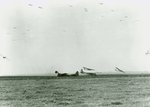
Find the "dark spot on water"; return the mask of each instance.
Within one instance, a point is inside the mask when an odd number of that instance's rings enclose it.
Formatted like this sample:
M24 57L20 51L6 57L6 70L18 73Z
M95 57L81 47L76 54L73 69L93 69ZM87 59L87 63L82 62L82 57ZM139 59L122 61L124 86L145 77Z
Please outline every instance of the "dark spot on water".
M69 101L73 101L73 99L67 98L64 100Z
M11 93L11 91L5 91L5 93Z
M36 93L41 93L41 91L36 91Z
M131 90L130 90L123 91L126 93L130 93L134 91Z
M67 94L66 97L72 97L74 95L71 94Z
M58 105L69 105L69 103L67 102L59 102Z
M62 87L54 87L54 89L60 89Z
M124 103L118 102L111 102L112 105L122 105Z
M85 89L77 89L79 90L74 90L77 91L85 91Z
M106 100L110 100L112 98L107 97L102 99Z
M49 102L54 103L58 103L54 100L50 100ZM47 103L47 102L46 101L46 103Z
M103 105L99 105L100 107L103 106L101 107L105 106L109 106L111 104L105 103L101 104Z
M28 91L24 90L23 93L24 94Z
M65 93L59 92L55 92L52 94L59 95L63 95Z
M78 98L90 98L92 96L88 95L85 95L80 97Z
M33 98L31 97L33 96L27 96L24 98L29 99Z
M79 101L75 101L75 104L81 104L85 102L80 100Z

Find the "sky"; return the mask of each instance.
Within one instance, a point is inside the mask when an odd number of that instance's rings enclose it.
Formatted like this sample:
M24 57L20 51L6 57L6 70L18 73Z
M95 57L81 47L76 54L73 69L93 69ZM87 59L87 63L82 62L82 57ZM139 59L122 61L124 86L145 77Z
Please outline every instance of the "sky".
M121 69L126 71L126 73L150 73L150 54L145 54L150 48L150 34L149 30L150 26L150 14L149 10L150 0L60 0L0 0L0 76L11 75L54 75L54 71L57 70L61 72L73 73L80 70L83 66L95 69L96 72L105 73L118 73L115 71L115 67L119 67Z

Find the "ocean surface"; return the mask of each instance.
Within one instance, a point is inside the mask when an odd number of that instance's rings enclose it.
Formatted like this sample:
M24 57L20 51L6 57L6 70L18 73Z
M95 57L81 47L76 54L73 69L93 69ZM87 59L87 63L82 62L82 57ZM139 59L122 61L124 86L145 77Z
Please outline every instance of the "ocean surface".
M150 107L150 76L113 76L109 75L111 76L107 76L85 77L69 77L65 78L51 77L1 77L0 80L0 107Z

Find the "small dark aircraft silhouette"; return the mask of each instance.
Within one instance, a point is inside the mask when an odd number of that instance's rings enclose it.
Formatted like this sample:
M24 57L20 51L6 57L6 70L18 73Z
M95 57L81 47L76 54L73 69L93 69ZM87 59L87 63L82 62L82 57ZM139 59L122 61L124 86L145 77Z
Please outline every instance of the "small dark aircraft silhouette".
M150 52L148 51L144 54L146 55L150 54Z
M85 70L81 69L80 73L85 74L92 76L96 76L96 73L89 72L85 72L83 71Z
M82 68L85 70L89 70L90 71L95 70L90 68L84 67Z
M128 16L124 16L124 18L128 18Z
M1 58L5 59L9 59L5 56L1 55L0 54Z
M4 59L7 59L5 58L7 57L3 56Z
M71 5L69 5L69 7L74 7Z
M16 27L13 27L13 29L16 29Z
M4 56L1 58L8 60L10 60L5 56Z
M98 4L103 5L105 3L100 3Z
M86 8L83 9L85 10L83 11L88 12L88 9Z
M38 8L42 9L44 8L40 6Z
M34 6L32 4L28 4L28 6Z
M116 68L115 71L119 71L120 72L125 73L125 72L117 67L114 68Z

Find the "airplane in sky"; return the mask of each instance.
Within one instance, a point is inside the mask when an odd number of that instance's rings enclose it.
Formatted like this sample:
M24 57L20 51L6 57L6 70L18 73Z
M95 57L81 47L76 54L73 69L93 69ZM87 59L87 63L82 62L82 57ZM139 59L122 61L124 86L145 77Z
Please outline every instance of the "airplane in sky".
M122 70L117 67L115 67L115 71L121 72L124 73L126 72Z
M144 54L146 55L150 54L149 50Z

